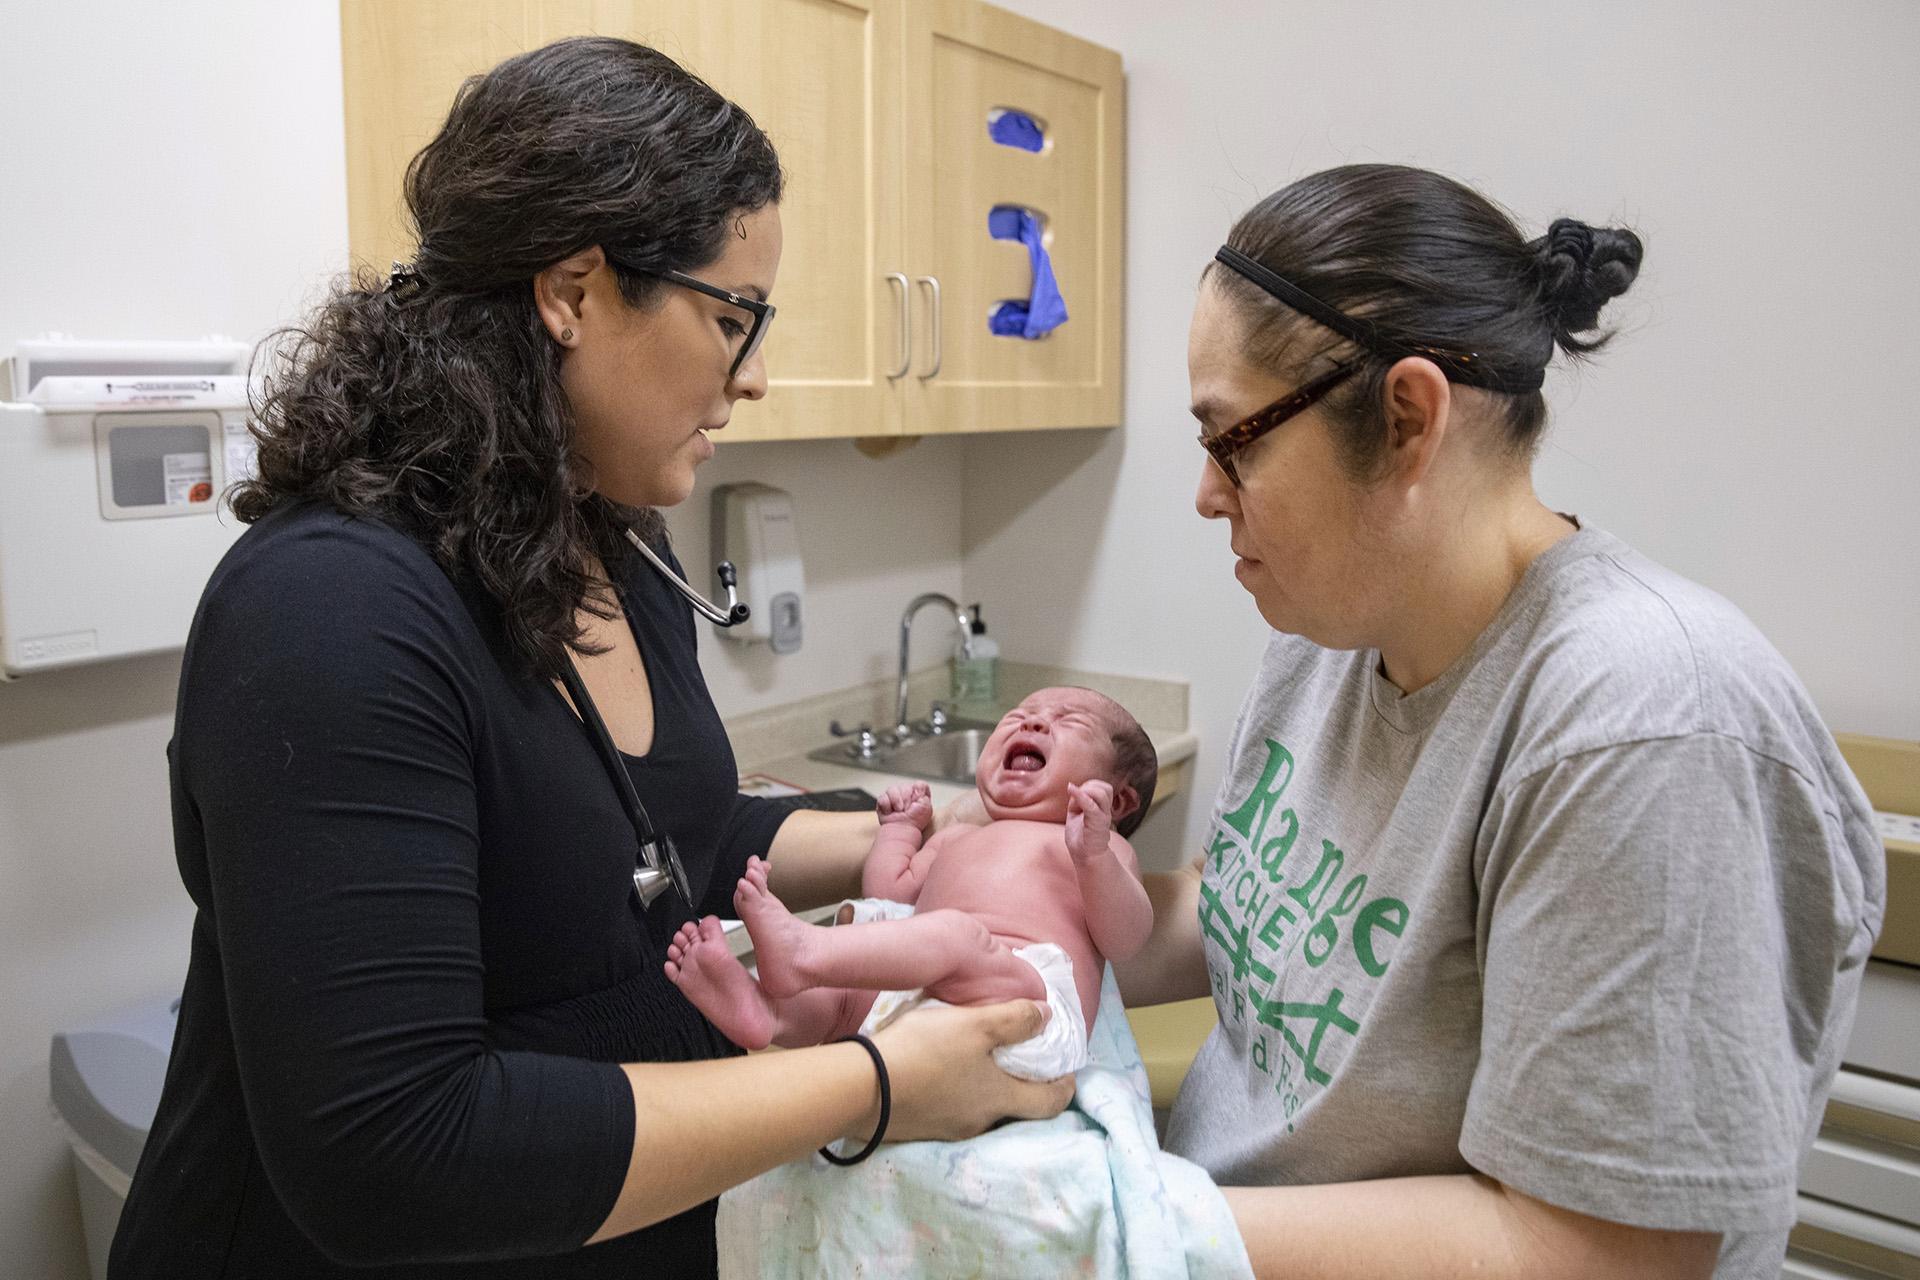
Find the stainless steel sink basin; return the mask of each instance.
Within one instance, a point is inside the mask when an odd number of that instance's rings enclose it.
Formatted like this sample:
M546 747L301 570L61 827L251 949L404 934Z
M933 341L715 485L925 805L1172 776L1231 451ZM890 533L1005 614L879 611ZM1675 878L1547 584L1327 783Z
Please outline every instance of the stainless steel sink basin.
M977 759L995 725L984 722L951 722L943 734L918 736L896 747L881 743L870 757L861 759L856 748L844 742L837 742L808 753L809 758L877 772L963 785L972 783Z

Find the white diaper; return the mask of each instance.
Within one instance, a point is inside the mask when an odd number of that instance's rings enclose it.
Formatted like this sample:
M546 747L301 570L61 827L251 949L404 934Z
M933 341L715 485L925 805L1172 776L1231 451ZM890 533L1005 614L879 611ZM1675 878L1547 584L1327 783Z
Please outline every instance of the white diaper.
M1028 1040L993 1050L994 1060L1011 1075L1041 1082L1079 1071L1088 1064L1088 1034L1069 955L1055 943L1041 943L1015 949L1013 954L1033 967L1043 980L1050 1017L1040 1033ZM921 990L881 992L861 1025L861 1033L872 1034L913 1008L942 1007L947 1003L925 996ZM854 908L850 924L905 918L915 914L913 905L881 899L854 899L842 904Z

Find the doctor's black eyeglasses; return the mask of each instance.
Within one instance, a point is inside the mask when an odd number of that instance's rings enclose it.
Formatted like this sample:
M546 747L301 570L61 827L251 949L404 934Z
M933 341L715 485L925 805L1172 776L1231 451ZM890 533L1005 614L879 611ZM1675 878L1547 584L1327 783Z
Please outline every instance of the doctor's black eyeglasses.
M716 299L746 311L752 316L752 321L729 369L728 380L732 381L746 362L762 345L776 313L775 305L729 291L678 271L665 269L655 270L632 267L622 262L617 264L628 270L658 278Z
M1212 433L1202 431L1197 440L1236 489L1241 485L1235 462L1236 455L1253 442L1309 408L1354 374L1356 370L1352 364L1341 364L1281 399L1265 407L1237 424Z

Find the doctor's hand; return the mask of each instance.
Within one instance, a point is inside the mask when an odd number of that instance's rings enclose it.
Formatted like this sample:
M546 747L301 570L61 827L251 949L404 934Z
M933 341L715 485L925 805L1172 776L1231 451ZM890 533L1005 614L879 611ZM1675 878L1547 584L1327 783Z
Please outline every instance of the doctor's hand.
M1044 1005L1023 999L982 1006L921 1009L908 1013L872 1037L886 1062L892 1091L892 1116L886 1136L891 1142L920 1139L959 1140L980 1134L1005 1118L1042 1119L1058 1114L1073 1097L1073 1076L1045 1082L1023 1081L1004 1072L990 1057L993 1048L1019 1043L1039 1033L1049 1015ZM851 1135L863 1139L872 1132L873 1116L868 1116L866 1129Z

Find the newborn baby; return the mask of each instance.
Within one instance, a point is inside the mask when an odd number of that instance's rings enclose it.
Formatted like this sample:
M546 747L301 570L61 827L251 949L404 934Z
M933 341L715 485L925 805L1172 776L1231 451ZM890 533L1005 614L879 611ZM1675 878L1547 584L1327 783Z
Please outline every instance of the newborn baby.
M853 904L855 923L822 929L796 920L768 890L766 863L752 858L733 899L756 947L758 982L731 953L716 917L684 925L671 944L665 973L730 1040L748 1049L818 1044L859 1030L871 1031L926 999L966 1005L1023 997L1047 1002L1051 1016L1036 1038L995 1052L1005 1070L1034 1079L1051 1079L1084 1066L1087 1036L1097 1005L1104 958L1125 959L1145 943L1153 913L1126 835L1136 828L1152 796L1158 764L1143 729L1118 703L1089 689L1049 687L1029 697L997 725L980 755L975 778L989 822L984 826L954 825L928 839L933 807L924 782L890 787L878 806L881 825L863 870L864 901Z

